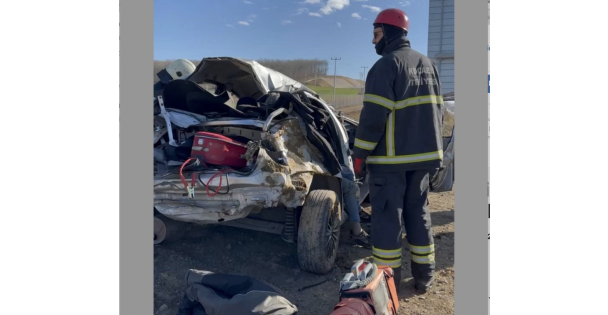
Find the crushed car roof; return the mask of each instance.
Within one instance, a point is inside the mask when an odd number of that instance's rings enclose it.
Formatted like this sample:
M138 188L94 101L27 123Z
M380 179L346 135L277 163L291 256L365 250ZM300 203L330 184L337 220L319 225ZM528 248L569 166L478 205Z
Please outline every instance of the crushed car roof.
M198 84L202 84L207 82L224 85L226 89L231 91L239 97L253 97L257 99L271 91L288 91L291 89L299 89L304 90L316 96L318 95L303 84L279 72L266 67L255 61L230 57L209 57L203 59L197 67L192 75L187 79Z

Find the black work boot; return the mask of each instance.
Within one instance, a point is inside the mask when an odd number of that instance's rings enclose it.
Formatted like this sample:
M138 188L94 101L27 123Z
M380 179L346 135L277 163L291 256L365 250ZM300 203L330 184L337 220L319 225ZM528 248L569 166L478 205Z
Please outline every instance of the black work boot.
M414 285L415 289L418 293L423 294L427 293L428 291L432 286L435 278L434 274L430 276L420 277L414 279L415 281Z
M349 236L349 241L354 244L359 245L367 249L371 249L371 238L368 233L363 230L359 222L348 222L350 235Z
M357 235L355 235L352 231L350 235L350 240L354 243L368 249L372 248L371 247L371 239L367 232L363 230L360 231L362 232Z

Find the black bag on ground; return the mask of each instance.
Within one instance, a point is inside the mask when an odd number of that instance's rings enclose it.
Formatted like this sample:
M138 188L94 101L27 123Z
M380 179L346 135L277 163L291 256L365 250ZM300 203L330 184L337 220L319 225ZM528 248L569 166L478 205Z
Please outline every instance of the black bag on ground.
M261 315L294 315L298 312L297 307L290 302L269 286L251 277L226 274L217 274L207 271L201 271L190 269L186 276L187 287L177 315Z

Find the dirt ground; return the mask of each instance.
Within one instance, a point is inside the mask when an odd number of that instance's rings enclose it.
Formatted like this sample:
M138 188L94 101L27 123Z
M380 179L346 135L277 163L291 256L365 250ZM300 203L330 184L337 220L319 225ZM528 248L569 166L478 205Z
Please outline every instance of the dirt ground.
M341 233L342 239L334 272L324 276L304 272L299 269L297 260L296 245L284 242L279 235L222 226L199 226L191 224L187 226L180 238L174 241L155 247L154 258L154 304L155 313L161 315L176 314L185 288L185 274L188 269L208 270L218 273L227 273L247 275L265 282L274 287L289 300L297 306L300 314L330 314L338 300L339 281L355 261L362 258L371 258L371 250L348 244L345 240L346 232ZM399 314L417 315L422 314L428 315L432 314L445 315L454 313L454 191L448 193L430 194L430 205L436 252L436 280L432 290L425 295L418 295L414 292L409 263L403 266L405 280L401 283L400 304ZM359 106L342 111L357 120ZM324 281L329 280L320 285L301 291L301 288ZM409 261L409 253L404 246L405 261ZM369 232L369 227L367 223L365 227Z

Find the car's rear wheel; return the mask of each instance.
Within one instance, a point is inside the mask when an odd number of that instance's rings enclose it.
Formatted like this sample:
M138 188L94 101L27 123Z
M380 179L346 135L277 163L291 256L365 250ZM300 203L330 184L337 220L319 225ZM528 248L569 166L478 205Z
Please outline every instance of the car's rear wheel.
M165 240L167 235L167 231L166 226L162 219L158 218L159 217L154 217L154 244L157 245L161 243Z
M334 264L337 255L340 235L341 215L340 202L335 192L328 190L314 190L309 193L302 209L297 236L298 257L300 268L305 271L320 274L325 274L330 271Z
M154 245L158 245L178 239L181 234L183 228L185 224L182 222L175 221L170 219L159 213L155 209L154 222Z

